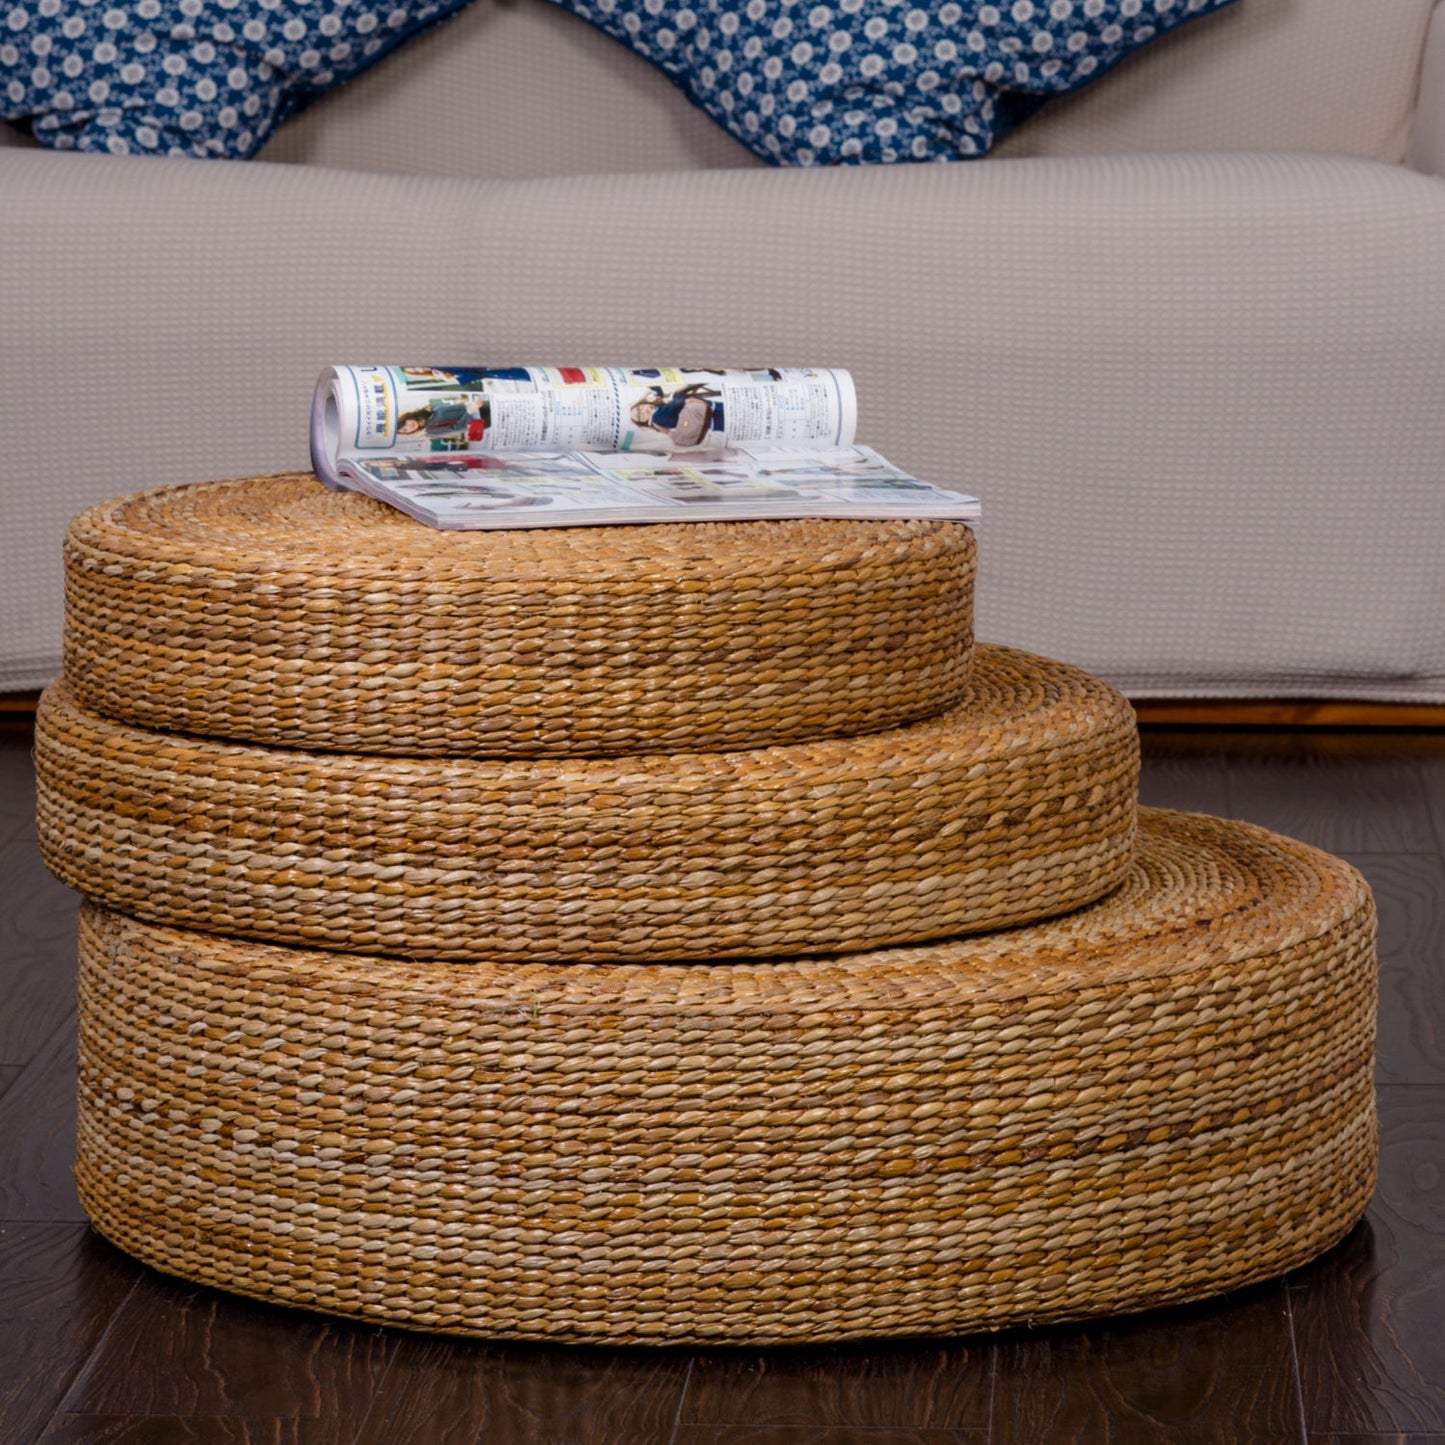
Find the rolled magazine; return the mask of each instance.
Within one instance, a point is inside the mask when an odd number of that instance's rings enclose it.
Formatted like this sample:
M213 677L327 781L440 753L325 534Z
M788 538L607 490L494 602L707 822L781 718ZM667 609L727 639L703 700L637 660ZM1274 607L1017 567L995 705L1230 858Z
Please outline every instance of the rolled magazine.
M837 368L338 365L323 371L314 394L311 422L312 463L318 477L329 488L361 491L435 528L464 529L803 517L929 517L972 520L980 514L976 498L921 481L854 440L858 406L851 376Z

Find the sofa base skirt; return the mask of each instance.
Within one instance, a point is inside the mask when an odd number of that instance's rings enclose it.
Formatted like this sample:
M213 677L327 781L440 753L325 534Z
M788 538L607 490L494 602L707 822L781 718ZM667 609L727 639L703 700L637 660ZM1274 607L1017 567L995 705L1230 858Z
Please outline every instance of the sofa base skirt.
M1362 1212L1374 1186L1374 914L1368 891L1349 865L1246 825L1146 810L1130 880L1110 898L1061 920L986 937L837 957L762 963L593 966L432 964L297 950L167 929L86 905L81 936L79 1191L98 1230L161 1271L270 1301L417 1329L485 1337L599 1343L780 1343L948 1334L1134 1310L1207 1296L1297 1267L1341 1238Z

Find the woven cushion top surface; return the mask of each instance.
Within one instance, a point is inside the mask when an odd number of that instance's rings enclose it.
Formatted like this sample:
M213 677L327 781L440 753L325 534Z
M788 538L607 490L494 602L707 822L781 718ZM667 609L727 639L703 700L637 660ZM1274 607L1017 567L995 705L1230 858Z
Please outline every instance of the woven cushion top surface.
M433 529L362 493L330 492L307 473L163 487L106 502L81 513L70 526L70 546L105 556L220 573L301 575L319 584L327 573L467 582L480 578L526 582L564 581L573 586L627 581L798 574L800 559L819 559L836 568L894 550L954 551L970 548L972 534L965 524L927 519L786 519L746 522L455 531Z
M680 1008L718 1014L775 1009L901 1007L946 1011L952 1002L1043 1000L1075 991L1146 983L1267 956L1322 938L1351 918L1374 919L1369 888L1354 866L1312 846L1236 820L1144 807L1139 810L1136 849L1121 886L1093 904L1042 923L925 944L770 960L636 964L431 962L318 952L173 932L204 967L243 962L289 975L312 975L325 990L367 998L384 985L388 1007L445 996L474 1008L621 1009L670 1015Z

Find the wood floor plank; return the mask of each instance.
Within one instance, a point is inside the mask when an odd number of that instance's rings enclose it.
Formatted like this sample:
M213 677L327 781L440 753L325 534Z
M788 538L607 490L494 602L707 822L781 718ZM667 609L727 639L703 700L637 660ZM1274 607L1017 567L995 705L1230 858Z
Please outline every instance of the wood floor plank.
M37 1445L350 1445L359 1424L358 1420L298 1420L160 1416L146 1416L57 1415Z
M75 1152L75 1024L72 1016L29 1063L0 1098L0 1220L84 1223L86 1218L76 1194L73 1175Z
M1215 737L1193 733L1182 734L1169 730L1151 730L1141 733L1141 772L1139 798L1142 805L1221 815L1228 809L1228 790L1223 755Z
M9 1445L27 1445L37 1440L132 1287L139 1271L81 1224L9 1223L0 1225L0 1440Z
M702 1353L695 1360L680 1418L684 1424L737 1424L777 1426L955 1429L988 1427L993 1347L985 1342L903 1345L797 1351Z
M34 773L31 755L32 738L13 729L0 734L0 844L4 844L28 827L33 827L35 803Z
M76 1415L210 1417L291 1421L364 1418L397 1341L394 1335L378 1329L256 1303L184 1284L146 1269L111 1328L64 1401L63 1412Z
M1437 845L1441 856L1445 858L1445 755L1421 761L1419 765L1426 797L1429 807ZM1442 735L1442 751L1445 751L1445 735Z
M1387 1086L1379 1090L1381 1121L1381 1169L1379 1189L1362 1226L1331 1254L1289 1278L1288 1288L1297 1342L1306 1427L1312 1433L1445 1433L1445 1087Z
M1365 756L1331 747L1332 739L1242 733L1221 739L1228 779L1228 816L1245 819L1335 853L1434 853L1437 847L1421 760L1405 742L1387 738Z
M1380 995L1376 1078L1382 1083L1445 1084L1445 861L1438 855L1364 854L1349 859L1363 872L1376 898L1379 920Z
M673 1445L987 1445L987 1431L935 1429L908 1427L788 1426L691 1425L680 1427Z
M619 1351L491 1345L456 1340L402 1338L355 1445L390 1445L403 1441L425 1441L429 1445L611 1445L670 1445L688 1372L687 1355L664 1351Z
M1308 1438L1308 1445L1445 1445L1445 1434L1408 1434L1396 1432L1387 1434L1373 1433L1346 1433L1311 1434Z
M1222 1299L1132 1318L1008 1337L998 1347L991 1438L995 1445L1066 1445L1233 1445L1237 1442L1303 1442L1286 1300L1278 1282Z
M76 985L78 896L55 880L43 867L31 826L27 823L21 833L0 846L0 879L4 879L0 925L0 1064L26 1064L74 1008Z

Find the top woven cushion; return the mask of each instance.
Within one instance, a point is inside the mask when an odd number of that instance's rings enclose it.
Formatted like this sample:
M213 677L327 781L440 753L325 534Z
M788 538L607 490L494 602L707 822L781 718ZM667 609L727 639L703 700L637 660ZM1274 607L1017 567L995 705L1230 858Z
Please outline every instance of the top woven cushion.
M1221 8L1231 0L933 0L909 6L904 0L745 0L695 0L675 8L661 0L555 0L661 68L691 99L757 155L780 164L796 165L960 159L981 155L1050 97L1073 91L1184 20Z
M466 0L186 0L167 5L156 0L14 0L0 34L0 72L5 120L29 128L34 138L54 149L248 159L287 115L367 67L414 33L458 9Z
M73 520L66 539L66 663L84 700L101 714L148 727L283 746L383 754L529 756L734 748L879 731L945 711L965 695L971 667L975 537L964 523L927 520L798 520L498 531L437 531L361 494L329 492L308 474L156 489L92 507Z

